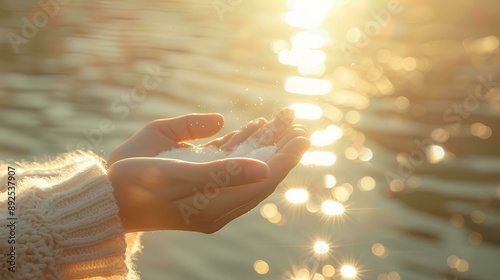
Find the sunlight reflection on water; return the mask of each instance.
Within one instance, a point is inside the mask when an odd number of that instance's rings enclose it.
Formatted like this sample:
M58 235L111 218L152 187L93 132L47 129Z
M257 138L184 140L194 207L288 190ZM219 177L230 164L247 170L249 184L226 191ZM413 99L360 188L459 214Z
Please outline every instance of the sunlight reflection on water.
M79 127L91 130L100 118L113 118L117 127L115 132L103 136L103 152L108 152L150 119L179 115L198 110L228 113L226 127L237 128L246 117L269 116L273 106L294 108L297 119L309 129L312 146L297 168L258 210L213 239L181 235L184 242L167 242L158 234L145 249L156 250L142 265L145 279L164 279L163 274L179 279L233 279L235 274L250 279L259 274L268 279L277 279L276 274L291 273L290 279L341 279L343 265L352 265L356 271L356 278L382 280L448 278L489 279L499 271L494 263L498 255L498 203L500 195L498 168L498 118L500 94L492 88L483 88L484 81L498 82L498 30L486 23L495 20L489 13L498 9L498 4L488 0L482 5L445 1L406 1L404 10L381 33L367 41L365 23L377 23L376 17L389 1L309 0L289 0L287 12L284 3L275 2L252 9L255 2L247 2L231 11L234 18L227 17L225 22L211 21L205 7L189 1L152 3L143 10L123 7L123 3L74 1L71 13L50 21L60 28L51 35L51 26L30 40L30 54L19 54L10 67L10 52L4 52L5 60L0 65L10 73L2 74L0 86L4 135L12 135L3 139L4 151L16 156L61 151L66 143L77 144L82 138ZM144 65L158 64L172 75L141 104L125 104L130 114L125 120L113 112L112 101L129 92L143 77ZM450 116L461 118L459 128L451 128L442 114L446 108L473 108ZM342 44L350 44L362 53L349 61L339 49ZM488 96L476 109L477 100L464 105L476 93L478 84ZM317 240L327 242L330 250L323 255L312 250ZM6 21L16 21L28 14L7 11ZM301 263L297 258L309 253L321 261ZM422 137L428 145L416 151L414 139ZM171 263L158 263L164 251L171 253ZM449 3L463 12L462 17L449 10ZM54 49L54 54L41 47L44 41ZM396 176L384 178L386 172L394 172ZM161 276L152 276L161 267ZM105 19L105 23L85 19ZM264 31L259 28L265 25L271 27ZM470 18L471 11L480 16Z
M330 38L329 32L319 29L328 12L334 6L334 1L315 1L289 0L289 6L291 11L284 13L282 17L283 21L292 26L305 29L296 33L290 38L290 42L276 41L273 45L273 49L278 55L279 61L283 64L297 67L297 71L303 76L292 76L287 78L284 85L286 91L293 94L301 94L307 96L318 96L327 94L331 92L333 82L319 77L325 73L327 56L325 52L319 49L325 44L325 38ZM323 130L313 131L310 138L313 146L322 147L329 146L342 137L344 133L341 127L334 125L330 125ZM308 151L301 159L302 165L331 166L336 162L337 156L331 151ZM323 109L315 102L306 103L302 102L289 105L295 112L295 116L300 119L317 120L323 117ZM325 174L325 184L327 188L332 188L331 196L340 201L346 201L352 192L352 185L350 190L343 186L336 187L336 178L330 174ZM322 274L316 273L311 276L305 267L295 275L295 279L326 279L323 277L332 277L335 273L335 268L328 264L323 267ZM345 210L344 206L338 202L331 200L324 200L320 207L323 214L327 216L335 216L342 215ZM310 195L305 189L291 189L286 192L286 199L291 203L303 203L307 201ZM352 278L356 277L355 267L344 265L339 271L344 278ZM326 254L329 250L328 244L323 241L317 241L314 245L314 251L318 254ZM346 115L347 121L351 123L359 122L359 114L355 115L353 110ZM318 210L314 203L308 203L306 208L315 214ZM371 182L362 182L366 189L372 187ZM333 111L329 109L330 117ZM319 76L317 78L306 76ZM347 99L352 97L346 95ZM372 158L370 154L367 158Z

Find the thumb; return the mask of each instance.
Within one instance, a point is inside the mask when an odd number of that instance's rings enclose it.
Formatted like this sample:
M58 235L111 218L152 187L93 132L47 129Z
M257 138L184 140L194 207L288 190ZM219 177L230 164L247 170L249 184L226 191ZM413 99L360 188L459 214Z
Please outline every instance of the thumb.
M220 131L224 123L224 119L222 115L214 113L208 114L191 114L169 119L159 119L152 122L149 126L154 128L169 139L172 139L176 142L186 141L209 137Z

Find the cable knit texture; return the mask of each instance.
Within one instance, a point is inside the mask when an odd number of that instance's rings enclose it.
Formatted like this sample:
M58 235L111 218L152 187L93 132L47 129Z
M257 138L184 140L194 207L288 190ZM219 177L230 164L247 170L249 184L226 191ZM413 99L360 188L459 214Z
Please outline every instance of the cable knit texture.
M91 152L75 152L66 154L46 163L22 163L10 164L0 163L0 220L7 225L7 190L6 186L8 165L16 169L16 244L8 244L9 229L5 225L0 227L0 247L1 251L0 272L0 279L117 279L135 280L139 278L133 265L133 258L140 249L139 234L125 234L118 213L118 207L113 194L113 188L106 175L103 160ZM16 260L16 273L8 270L9 264L6 256L11 245L15 246Z

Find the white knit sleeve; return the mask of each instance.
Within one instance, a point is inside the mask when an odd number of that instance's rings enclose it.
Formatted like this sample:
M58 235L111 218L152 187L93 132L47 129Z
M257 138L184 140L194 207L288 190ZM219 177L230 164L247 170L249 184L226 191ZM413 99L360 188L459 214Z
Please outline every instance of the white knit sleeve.
M0 279L138 279L131 260L140 247L139 234L125 234L118 213L118 207L113 194L113 188L107 177L103 162L100 158L91 153L77 152L62 156L55 160L42 164L28 164L24 163L11 165L0 164L0 182L2 187L0 191L0 245L1 252L0 271ZM7 186L9 166L15 170L16 187L15 192L15 209L12 213L8 208L9 192Z

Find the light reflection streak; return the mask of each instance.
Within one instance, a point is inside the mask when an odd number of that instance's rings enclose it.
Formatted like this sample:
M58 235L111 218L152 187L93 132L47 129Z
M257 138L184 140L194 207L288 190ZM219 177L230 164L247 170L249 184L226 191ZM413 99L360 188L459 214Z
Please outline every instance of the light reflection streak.
M298 49L294 48L291 50L286 49L279 51L278 58L281 63L287 65L295 66L312 67L320 65L325 63L326 59L326 55L323 51L319 50L311 49Z
M331 200L327 200L322 203L321 208L323 212L325 215L334 216L342 215L344 213L345 209L343 205L337 202Z
M298 66L298 71L301 75L308 76L320 76L324 74L326 69L326 68L325 64L319 64L321 65L311 66L313 67L303 66Z
M343 136L343 132L341 128L335 125L330 125L324 130L320 130L313 133L310 137L312 144L316 146L327 146L335 142L335 141L339 139Z
M341 269L341 275L346 278L351 279L357 276L357 271L355 267L351 265L343 265Z
M292 76L286 79L284 87L287 92L300 94L307 95L324 95L330 92L331 88L331 84L328 81L320 79L300 77L298 76Z
M319 78L325 73L327 56L324 51L319 49L331 41L329 32L319 29L328 12L337 2L333 0L288 0L290 10L282 15L282 20L289 25L305 29L294 34L288 42L281 40L275 41L272 45L273 52L277 53L280 63L297 67L300 76L290 76L285 80L284 88L288 93L299 94L306 96L328 96L332 92L334 77L327 79ZM347 183L336 187L337 181L333 175L327 174L324 181L325 187L331 189L328 193L328 197L318 199L312 198L306 188L296 187L287 190L284 196L287 204L305 204L307 210L328 219L328 226L332 217L336 219L345 217L345 207L339 201L346 201L353 192L353 186ZM331 265L324 264L322 271L309 270L307 266L293 266L288 279L312 279L318 280L333 277L337 270ZM313 145L317 147L327 147L345 135L343 129L335 125L331 125L323 130L313 132L310 138ZM337 160L335 153L329 150L307 151L300 161L304 165L332 166ZM292 103L289 108L294 109L296 119L316 120L322 118L324 114L322 107L311 103ZM349 122L353 124L360 122L360 114L356 111L352 111L344 115L342 111L330 104L320 104L329 110L325 113L330 120L342 122L344 118ZM365 96L360 94L353 95L345 93L341 102L352 104L352 108L356 110L363 110L368 106L369 102ZM329 258L331 248L329 244L316 236L313 247L313 254ZM359 275L355 265L348 266L353 262L338 263L338 272L340 276L354 278ZM346 68L344 81L353 84L358 82L358 87L367 93L369 86L360 83L356 73ZM357 145L355 158L364 161L369 161L373 155L369 149L364 149L363 145ZM372 74L381 87L388 93L392 87L384 80L377 79L384 73L380 71ZM336 201L330 200L336 190ZM296 209L305 209L302 207L292 207Z
M323 151L307 151L303 156L300 162L304 165L312 165L325 166L329 166L333 165L336 161L336 157L334 153L333 152Z
M320 254L325 254L329 252L329 244L324 241L317 241L314 245L314 249L315 253Z
M285 196L288 202L295 204L300 204L304 203L308 200L309 196L309 193L304 189L290 189L286 192Z
M318 49L322 47L324 43L323 38L321 35L308 31L303 31L296 33L290 40L293 46L297 48L303 48Z
M305 29L315 29L320 27L328 12L332 8L335 3L335 0L289 0L288 4L292 11L287 12L282 15L282 20L291 26L297 27Z
M297 118L304 119L308 119L315 120L320 118L324 114L323 113L322 109L318 106L313 104L305 103L294 103L289 106L290 109L294 110L296 119Z

